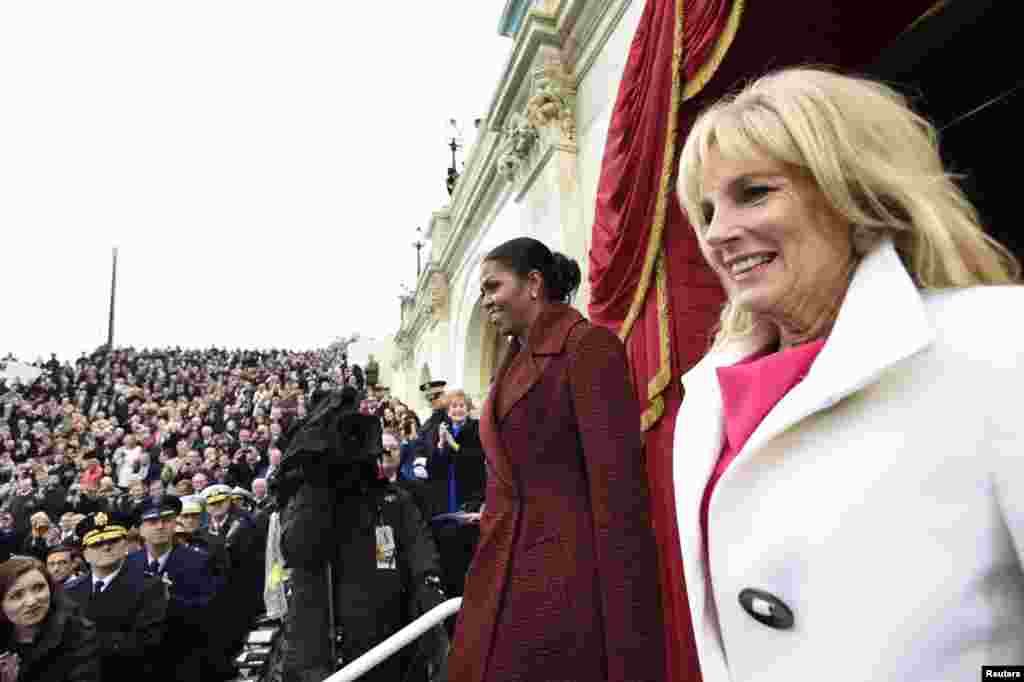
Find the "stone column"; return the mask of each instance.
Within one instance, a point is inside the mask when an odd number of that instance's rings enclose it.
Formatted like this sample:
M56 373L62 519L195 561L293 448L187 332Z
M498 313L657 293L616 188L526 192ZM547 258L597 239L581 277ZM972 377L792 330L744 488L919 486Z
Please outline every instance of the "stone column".
M565 59L565 53L549 48L543 55L543 63L534 69L532 91L526 107L526 118L537 131L543 146L552 148L553 169L557 174L557 184L561 238L565 253L585 267L586 259L586 233L588 226L583 225L583 214L578 177L578 152L576 136L576 93L575 78Z

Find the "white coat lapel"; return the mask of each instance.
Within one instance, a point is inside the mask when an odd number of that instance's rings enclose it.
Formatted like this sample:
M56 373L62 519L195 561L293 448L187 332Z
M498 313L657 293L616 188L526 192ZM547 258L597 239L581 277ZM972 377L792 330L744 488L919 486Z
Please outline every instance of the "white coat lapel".
M688 514L688 518L679 518L679 530L685 546L693 547L702 546L699 529L699 508L704 490L722 451L724 432L723 407L715 368L734 364L775 340L766 333L755 333L722 349L710 353L680 379L683 386L683 405L677 417L674 444L682 444L687 461L677 460L673 463L674 486L678 512Z
M804 381L792 389L769 413L751 436L738 459L738 463L776 436L816 412L830 408L841 400L876 381L886 369L928 347L934 340L935 332L927 316L920 293L905 269L892 243L887 239L866 256L855 273L829 338Z
M682 377L684 392L683 406L678 415L675 427L673 477L679 534L682 550L688 553L683 562L692 562L697 569L687 577L686 589L695 627L703 627L713 622L714 614L707 600L705 580L704 544L700 528L700 507L704 491L722 451L724 427L722 401L715 371L716 367L732 364L748 356L771 341L763 335L756 335L707 356ZM721 651L713 653L700 651L702 665L711 665L722 657ZM697 639L699 649L709 640L699 633Z

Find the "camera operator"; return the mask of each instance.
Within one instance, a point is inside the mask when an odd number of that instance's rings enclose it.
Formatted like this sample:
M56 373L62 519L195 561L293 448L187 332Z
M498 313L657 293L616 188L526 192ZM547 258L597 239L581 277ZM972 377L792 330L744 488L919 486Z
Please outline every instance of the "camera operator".
M383 448L379 419L358 414L358 393L348 386L318 403L305 424L293 435L281 467L272 482L281 507L281 551L290 575L291 592L285 624L285 680L321 680L334 670L338 662L350 662L444 599L440 586L438 553L429 531L409 494L379 477L378 466ZM437 662L448 646L442 628L435 628L421 641L419 650L392 657L362 678L370 682L402 680L411 668ZM323 634L334 632L333 640Z

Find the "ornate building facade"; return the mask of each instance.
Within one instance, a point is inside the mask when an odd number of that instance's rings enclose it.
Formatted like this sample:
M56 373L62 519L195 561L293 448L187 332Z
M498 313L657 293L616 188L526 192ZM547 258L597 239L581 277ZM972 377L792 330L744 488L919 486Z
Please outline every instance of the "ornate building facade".
M573 304L585 313L588 304L587 259L598 179L609 120L628 52L644 3L634 0L509 0L500 18L499 32L513 39L512 51L449 203L432 214L426 235L430 242L428 257L414 292L402 300L402 318L391 355L392 393L417 409L426 409L417 387L429 379L445 379L451 387L463 387L479 406L487 391L504 343L493 331L480 307L479 280L481 261L489 250L508 239L529 235L577 260L583 272L583 285Z

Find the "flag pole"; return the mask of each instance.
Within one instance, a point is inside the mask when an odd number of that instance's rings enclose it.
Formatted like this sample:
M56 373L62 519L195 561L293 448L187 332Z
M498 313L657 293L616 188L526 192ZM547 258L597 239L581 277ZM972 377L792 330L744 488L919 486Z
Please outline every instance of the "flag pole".
M115 301L118 247L114 247L113 250L111 283L109 311L107 345L108 350L113 348L115 309Z

